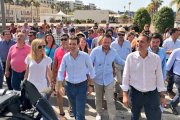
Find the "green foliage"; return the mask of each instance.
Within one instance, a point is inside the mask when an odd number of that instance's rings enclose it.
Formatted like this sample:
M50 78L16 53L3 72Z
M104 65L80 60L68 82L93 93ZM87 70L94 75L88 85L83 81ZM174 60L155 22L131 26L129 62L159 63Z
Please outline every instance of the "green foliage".
M50 23L55 23L57 21L53 18L50 18Z
M174 26L175 17L173 12L172 8L164 7L160 9L154 17L153 21L154 21L155 28L157 32L164 33L165 29L168 28L173 28Z
M94 23L94 20L90 19L87 19L87 23Z
M149 24L149 26L151 22L151 18L150 15L146 9L144 8L140 8L140 10L139 8L135 14L134 19L135 25L136 23L139 28L141 32L142 31L145 24Z
M128 23L129 21L129 17L125 14L119 17L121 18L123 23Z
M100 22L104 24L108 22L106 20L102 20L102 21Z
M74 23L77 24L81 24L81 21L78 19L74 19Z

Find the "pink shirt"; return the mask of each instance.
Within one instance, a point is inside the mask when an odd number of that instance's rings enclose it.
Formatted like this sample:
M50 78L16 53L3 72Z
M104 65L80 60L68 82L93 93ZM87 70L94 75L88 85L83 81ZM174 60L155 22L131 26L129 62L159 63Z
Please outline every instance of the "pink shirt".
M25 61L25 59L30 52L30 46L25 44L23 47L24 48L18 48L17 46L17 42L15 45L11 46L9 51L8 54L7 59L10 60L10 64L12 69L17 72L22 72L26 70L26 65L24 61Z
M67 51L63 51L65 50L61 47L57 48L54 55L54 59L57 59L58 63L58 70L61 64L62 60L62 59L65 54L65 53L69 52L69 50ZM58 71L54 71L56 72L56 76Z

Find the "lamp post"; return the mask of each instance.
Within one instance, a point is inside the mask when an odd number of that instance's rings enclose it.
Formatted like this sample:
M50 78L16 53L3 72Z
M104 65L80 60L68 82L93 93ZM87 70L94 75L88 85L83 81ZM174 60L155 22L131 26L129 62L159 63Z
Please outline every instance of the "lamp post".
M124 15L126 11L126 6L124 6Z
M33 8L34 2L31 2L31 20L33 25L34 20L33 19Z
M6 22L5 11L4 4L4 0L1 0L1 7L2 21L2 30L5 30L6 28Z
M127 3L129 4L129 24L131 21L131 17L130 8L131 2Z
M14 17L14 22L17 23L17 20L16 11L15 7L16 9L16 0L13 0L14 4L14 11L13 9Z

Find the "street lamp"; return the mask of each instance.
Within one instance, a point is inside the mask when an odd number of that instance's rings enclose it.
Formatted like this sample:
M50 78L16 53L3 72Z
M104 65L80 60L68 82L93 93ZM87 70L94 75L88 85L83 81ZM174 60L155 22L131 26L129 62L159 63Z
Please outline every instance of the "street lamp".
M126 6L124 6L124 15L126 11Z
M14 20L16 24L17 22L16 10L15 7L16 9L16 1L18 0L13 0L14 4L14 11L13 9L14 16Z
M131 17L130 8L131 2L127 3L129 4L129 24L131 21Z
M0 3L1 1L1 6L2 20L2 30L5 30L6 28L6 20L5 13L4 4L4 0L1 0Z
M32 10L34 3L35 2L31 2L31 17L32 21L31 19L33 25L34 20L33 19L33 8Z

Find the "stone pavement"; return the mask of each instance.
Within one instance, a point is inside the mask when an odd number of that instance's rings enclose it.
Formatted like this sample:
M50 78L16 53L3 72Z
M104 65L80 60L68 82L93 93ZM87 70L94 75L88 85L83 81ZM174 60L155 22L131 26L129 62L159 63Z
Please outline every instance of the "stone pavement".
M91 96L88 96L87 100L86 109L86 120L95 120L96 115L95 104L95 92L94 94L93 92ZM117 111L116 113L117 117L117 119L115 120L130 120L131 113L130 110L125 108L121 102L117 101L115 103ZM162 116L162 120L180 120L180 116L179 114L178 116L172 114L172 112L170 108L164 108L164 111ZM65 116L68 120L74 120L74 118L69 117L68 110L67 112L68 108L68 103L67 98L65 95L63 98L64 102ZM59 112L56 102L56 98L53 96L51 96L50 101L51 104L54 109L58 114ZM108 115L106 106L106 102L104 100L104 105L103 105L105 109L104 108L103 113L102 120L108 120ZM139 120L146 120L146 118L144 112L142 112L141 117L141 119ZM167 104L170 103L170 98L166 95ZM180 113L180 103L179 106L178 105L177 109L180 115ZM7 88L6 83L5 85L4 83L3 88ZM172 90L176 90L175 88ZM62 120L64 120L63 118Z
M91 96L88 96L86 107L86 120L95 120L96 115L95 104L95 99L94 101L95 97L93 93ZM117 111L117 116L116 120L130 120L131 113L130 110L126 109L121 102L117 101L115 103ZM164 108L164 111L162 116L162 120L180 120L180 115L177 116L172 114L171 109L169 108ZM68 106L67 98L65 95L63 99L64 100L65 112L66 113L65 117L69 120L74 120L74 118L69 117L68 110L67 112ZM108 120L108 115L106 107L106 104L104 100L104 102L105 104L103 105L105 109L104 108L103 113L102 120ZM51 103L56 112L59 112L57 105L56 107L55 97L52 96L50 100ZM142 112L141 117L141 119L139 120L146 120L146 118L144 112ZM167 102L168 104L170 101L170 100L168 96L166 96ZM180 113L180 104L177 108L179 113Z

